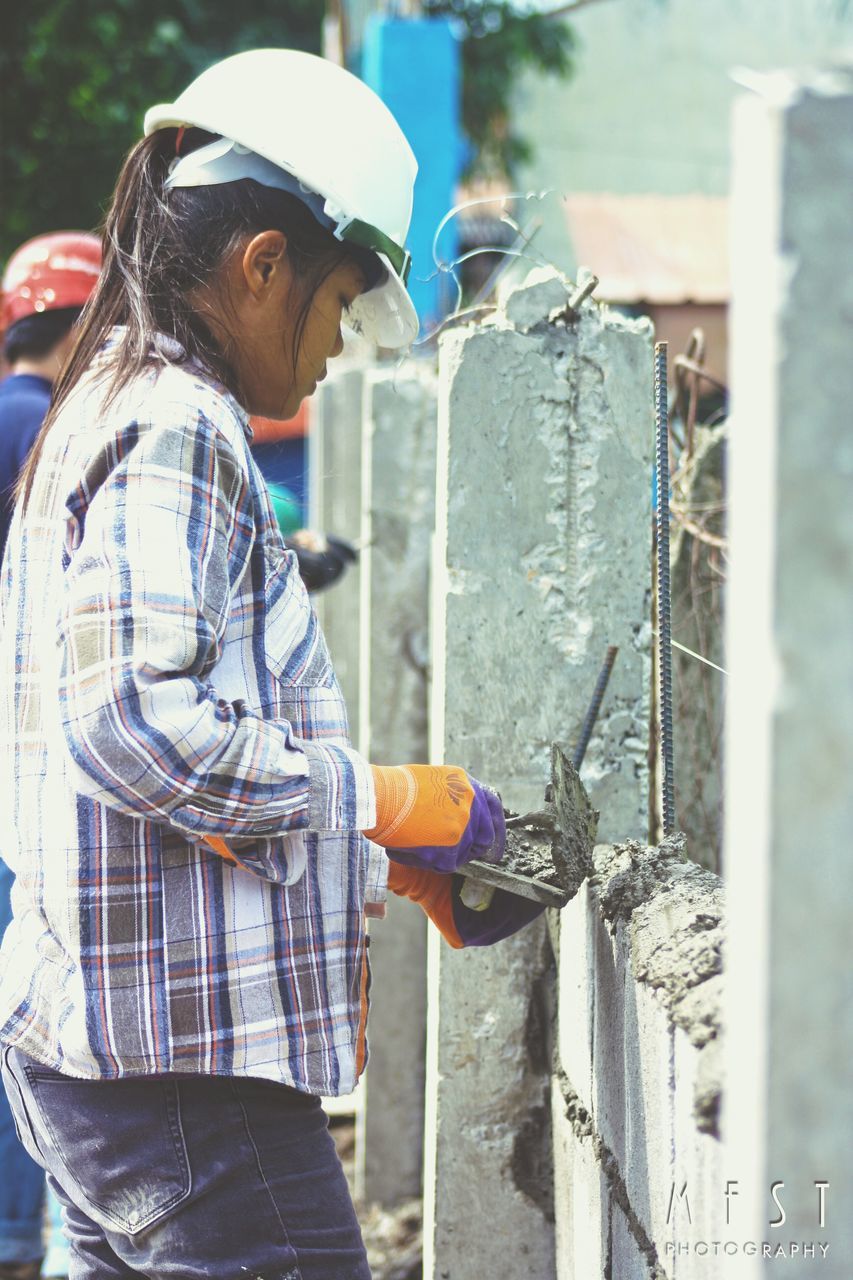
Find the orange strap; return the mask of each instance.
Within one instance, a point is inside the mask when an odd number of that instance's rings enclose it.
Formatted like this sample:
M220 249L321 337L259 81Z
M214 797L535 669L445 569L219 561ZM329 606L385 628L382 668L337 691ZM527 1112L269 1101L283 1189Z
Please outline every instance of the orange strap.
M205 843L215 852L227 861L236 866L240 865L238 861L230 851L224 840L219 837L209 836L205 838Z

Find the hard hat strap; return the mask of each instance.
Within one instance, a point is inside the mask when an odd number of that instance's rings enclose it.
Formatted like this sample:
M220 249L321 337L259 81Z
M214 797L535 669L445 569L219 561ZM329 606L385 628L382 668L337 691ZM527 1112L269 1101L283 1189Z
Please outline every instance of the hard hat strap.
M358 219L353 219L338 228L335 234L341 240L378 253L383 253L388 259L402 282L406 284L411 266L411 254L395 242L378 228Z

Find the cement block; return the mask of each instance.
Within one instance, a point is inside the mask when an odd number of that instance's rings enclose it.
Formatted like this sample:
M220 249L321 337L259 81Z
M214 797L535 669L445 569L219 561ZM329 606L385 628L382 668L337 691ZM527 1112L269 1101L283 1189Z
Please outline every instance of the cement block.
M452 331L444 337L440 351L436 545L433 567L433 685L430 726L433 759L460 764L501 791L506 805L520 812L541 806L550 773L550 743L577 737L608 644L621 650L583 776L606 830L644 834L647 821L648 572L652 371L649 326L590 307L575 326L538 325L528 334L503 326ZM479 1280L485 1274L551 1275L555 1245L542 1200L531 1180L521 1196L512 1155L519 1132L534 1136L540 1088L549 1089L547 1063L531 1064L527 1047L546 1038L529 1030L544 954L531 949L537 933L530 929L483 956L441 954L430 996L438 1004L436 1046L428 1064L428 1108L434 1098L438 1128L427 1184L435 1206L427 1211L426 1277L449 1274L456 1280ZM488 1204L487 1222L501 1220L501 1235L477 1223L477 1206ZM470 1169L477 1168L477 1192L472 1191ZM509 1238L517 1256L505 1255Z
M370 921L372 985L371 990L370 1057L365 1076L363 1123L359 1125L357 1148L357 1192L364 1201L391 1206L420 1195L422 1187L426 1020L426 919L418 906L390 895L385 919Z
M603 1276L608 1253L609 1233L609 1194L607 1181L597 1155L592 1133L580 1137L566 1114L566 1100L560 1081L555 1079L552 1085L552 1116L554 1151L554 1181L556 1268L556 1280L576 1280L581 1277Z
M612 1203L611 1232L610 1274L614 1279L623 1280L661 1280L655 1275L647 1255L643 1252L630 1228L628 1221L618 1204Z
M560 1066L587 1109L591 1109L593 1104L592 1076L593 1062L594 958L594 905L590 904L589 888L585 881L577 894L559 914L558 1010L558 1054Z
M556 738L572 740L578 733L608 644L620 646L602 713L581 775L601 816L600 838L645 833L647 825L648 626L651 412L651 360L649 327L593 308L570 330L553 326L528 336L509 330L456 330L443 339L440 365L439 550L435 565L439 636L437 641L436 732L447 759L462 759L474 773L487 767L510 805L522 811L539 805L549 773L549 743ZM442 654L445 637L452 637L452 653Z
M664 1008L654 993L646 985L629 980L626 984L625 1005L626 1106L625 1161L622 1171L629 1202L638 1221L662 1256L667 1239L673 1238L673 1226L668 1220L670 1192L674 1176L674 1032Z
M570 294L570 282L556 273L552 267L534 267L522 281L513 283L505 292L501 291L499 297L500 312L507 322L520 331L525 332L539 324L545 323L552 312L566 307Z
M853 1185L853 1098L848 1070L853 1053L853 1006L850 971L850 906L853 890L853 611L849 607L853 550L853 441L844 407L853 399L853 363L850 359L853 276L839 266L853 255L853 72L849 63L807 74L776 74L738 103L736 116L733 245L732 397L736 410L731 449L731 573L728 587L725 866L731 886L727 979L727 1092L723 1131L742 1189L747 1238L761 1239L766 1226L769 1182L786 1178L786 1239L827 1241L830 1255L815 1269L827 1280L848 1276L853 1255L853 1215L839 1209L819 1231L814 1181L824 1179L841 1194ZM778 1264L771 1260L751 1266L749 1274L775 1274Z
M698 1130L695 1112L695 1101L701 1073L701 1060L707 1049L697 1047L679 1027L674 1032L674 1110L675 1134L673 1175L679 1194L684 1192L686 1198L673 1200L671 1246L662 1248L661 1257L676 1280L706 1280L716 1274L711 1268L722 1270L719 1260L696 1252L695 1245L702 1241L738 1239L739 1200L732 1197L730 1223L726 1223L725 1203L726 1165L722 1144L718 1139Z
M402 368L380 368L367 374L364 385L364 433L361 463L362 488L360 537L363 545L361 587L361 676L360 747L372 759L390 764L424 760L428 749L427 692L429 665L429 620L428 615L430 559L435 520L436 379L432 366L411 361Z
M630 979L622 948L612 937L605 923L596 910L592 912L594 978L592 1109L598 1130L612 1153L620 1170L625 1168L627 1148L626 1133L627 1093L630 1083L626 1078L626 986Z
M614 938L600 921L596 936L593 1095L593 1113L598 1131L615 1158L634 1213L650 1238L664 1239L668 1195L672 1176L673 1117L672 1084L672 1030L665 1011L649 989L635 981L631 968L629 944L624 926L620 923Z

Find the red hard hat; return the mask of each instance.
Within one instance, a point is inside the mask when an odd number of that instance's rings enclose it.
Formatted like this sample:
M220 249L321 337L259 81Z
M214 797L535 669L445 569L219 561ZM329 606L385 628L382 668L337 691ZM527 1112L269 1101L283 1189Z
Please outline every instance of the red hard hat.
M36 237L19 248L8 261L2 282L2 315L0 319L0 329L7 329L18 320L31 315L61 308L83 306L88 300L97 282L101 265L101 242L93 235L81 232L59 232Z

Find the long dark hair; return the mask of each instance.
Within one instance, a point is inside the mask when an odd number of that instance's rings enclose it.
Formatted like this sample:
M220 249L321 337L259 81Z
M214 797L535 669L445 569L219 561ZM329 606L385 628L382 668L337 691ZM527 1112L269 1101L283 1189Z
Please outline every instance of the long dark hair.
M235 370L189 301L191 291L210 282L244 235L276 228L286 235L289 262L300 288L291 345L294 367L314 292L340 262L355 258L371 283L376 277L377 259L368 252L343 246L296 197L246 179L222 185L163 191L169 167L176 154L177 129L165 129L140 141L125 159L103 229L104 259L98 285L83 313L73 348L54 387L51 406L18 480L15 496L26 503L46 436L61 407L115 325L124 327L121 339L111 351L106 369L108 375L107 400L113 399L152 360L151 339L156 332L175 338L186 351L240 400L241 390ZM182 155L211 140L213 135L193 129L180 139Z

